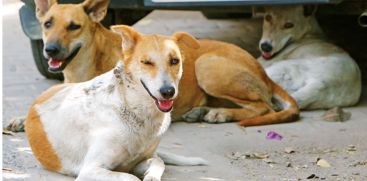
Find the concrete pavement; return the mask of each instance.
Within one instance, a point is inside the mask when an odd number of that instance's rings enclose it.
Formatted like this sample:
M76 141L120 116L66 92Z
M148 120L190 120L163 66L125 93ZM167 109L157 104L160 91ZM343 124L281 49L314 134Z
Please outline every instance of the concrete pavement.
M345 109L352 112L352 119L346 122L326 122L319 119L324 111L316 111L302 112L302 119L295 123L245 128L238 127L235 123L221 124L215 124L197 123L193 124L181 123L174 123L165 136L159 148L176 153L202 157L210 161L210 166L192 167L184 167L168 166L162 180L177 180L181 181L194 180L224 180L228 181L247 180L304 180L308 178L320 180L367 180L367 92L365 91L361 102L355 107ZM5 7L13 7L15 8L3 17L4 28L3 33L3 90L3 127L11 117L25 115L30 104L41 92L50 86L60 82L44 79L37 71L32 58L29 40L22 32L17 15L18 1L10 0L5 3ZM133 26L142 32L169 34L177 30L189 32L200 38L213 38L231 42L246 48L253 54L257 54L257 42L260 36L262 22L258 19L250 20L208 20L197 12L156 11ZM33 156L24 133L18 133L14 135L3 135L3 180L74 180L71 178L43 170ZM265 138L268 131L275 131L283 136L283 140L269 140ZM325 159L331 166L327 168L317 166L315 161L319 158ZM285 152L286 147L290 147L296 152L290 153Z

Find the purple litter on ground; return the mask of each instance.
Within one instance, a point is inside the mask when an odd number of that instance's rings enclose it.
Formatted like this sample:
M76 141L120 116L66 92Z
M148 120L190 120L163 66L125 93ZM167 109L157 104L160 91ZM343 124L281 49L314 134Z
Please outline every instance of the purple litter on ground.
M279 134L273 131L269 131L267 134L266 139L273 140L281 140L283 137Z

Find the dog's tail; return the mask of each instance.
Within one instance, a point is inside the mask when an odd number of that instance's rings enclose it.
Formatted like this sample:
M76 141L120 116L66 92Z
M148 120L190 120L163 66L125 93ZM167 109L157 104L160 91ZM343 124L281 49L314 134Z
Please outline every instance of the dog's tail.
M250 126L261 125L272 124L290 122L295 121L299 118L299 114L300 112L296 102L284 89L277 84L273 82L272 81L273 87L273 97L277 103L278 103L282 110L277 112L273 112L260 116L243 120L242 120L238 123L242 126Z
M195 166L208 165L208 161L205 160L199 157L188 157L167 152L160 150L158 150L157 153L158 156L163 160L165 164L171 165L182 166Z

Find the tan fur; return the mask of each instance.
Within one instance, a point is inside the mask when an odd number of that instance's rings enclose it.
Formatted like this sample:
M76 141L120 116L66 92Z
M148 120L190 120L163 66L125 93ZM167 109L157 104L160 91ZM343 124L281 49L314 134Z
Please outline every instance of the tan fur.
M208 113L202 116L210 122L240 121L240 124L244 126L250 126L277 123L293 121L298 117L299 111L295 102L287 93L272 81L268 77L259 63L250 54L238 47L230 44L216 41L206 40L200 40L200 49L183 48L182 54L185 57L183 77L180 84L180 94L175 103L175 107L173 114L173 119L179 119L182 114L187 112L196 107L206 106L210 105L208 95L218 98L229 100L242 108L223 108L221 104L217 105L217 108L213 108L203 107ZM272 98L274 94L278 94L284 101L289 103L291 108L278 112L273 109Z
M26 133L31 147L33 152L36 157L41 163L43 167L51 171L59 171L61 167L61 163L60 160L52 147L51 143L50 143L44 130L43 125L40 120L40 118L35 108L36 104L41 104L66 87L66 83L61 85L58 85L51 88L44 92L31 107L28 114L27 119L27 123L25 126Z
M141 69L149 74L154 79L158 72L158 66L156 66L156 62L161 61L165 62L164 67L163 65L165 71L169 72L170 77L174 80L178 80L177 73L180 66L173 66L169 64L171 58L176 58L180 60L181 55L177 54L178 50L174 48L169 52L165 52L167 39L169 37L158 35L144 35L137 32L131 27L122 25L116 25L111 27L112 30L118 33L122 36L123 41L122 48L122 52L125 58L124 60L127 68L129 68L131 63L137 63L132 60L138 60L142 63L147 61L151 63L151 65L144 65ZM197 41L192 39L190 42L191 35L184 33L177 33L173 35L173 40L184 44L190 46L196 43L197 44ZM159 55L155 52L162 52L163 54L167 54L170 56L164 57ZM147 52L145 53L135 53L137 52ZM194 46L198 49L198 45Z
M285 99L286 102L290 102L292 106L290 109L285 110L278 112L272 112L263 116L251 118L249 119L242 120L238 123L243 126L252 126L270 124L285 122L291 122L298 119L299 117L299 109L297 108L295 100L288 94L285 90L275 83L272 83L273 85L272 89L275 94L277 94L284 99Z

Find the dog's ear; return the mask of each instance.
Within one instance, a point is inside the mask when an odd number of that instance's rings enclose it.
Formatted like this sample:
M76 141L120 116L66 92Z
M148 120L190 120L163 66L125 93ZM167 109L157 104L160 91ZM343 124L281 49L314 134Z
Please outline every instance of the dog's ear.
M191 35L187 33L183 32L177 32L172 36L175 41L180 44L181 43L182 43L188 47L196 49L200 47L200 45L197 39Z
M57 4L57 1L55 0L35 0L35 4L36 6L35 11L36 9L36 15L38 19L45 15L48 10L55 4Z
M305 17L308 17L315 14L317 10L317 6L315 5L304 5L303 8L303 13Z
M131 27L130 26L122 25L113 25L115 26L111 26L111 30L116 33L120 35L122 39L122 47L124 54L127 54L131 52L134 48L138 39L140 36L140 34Z
M85 11L94 22L100 22L105 16L106 15L109 3L109 0L87 0L83 2L82 5Z

